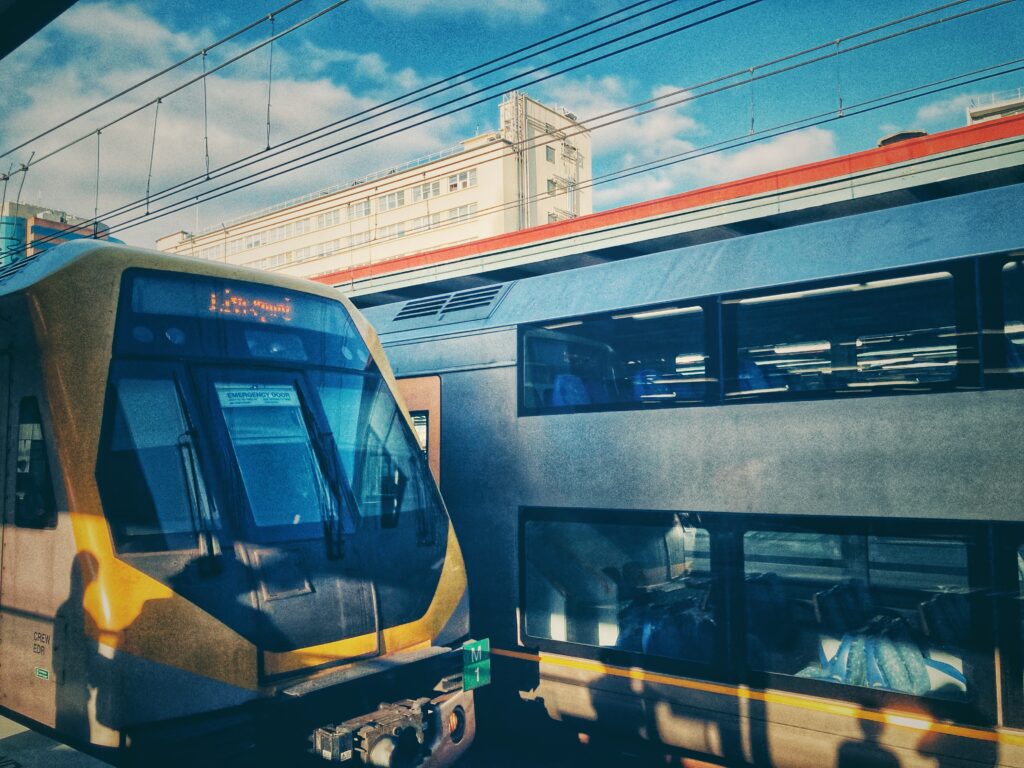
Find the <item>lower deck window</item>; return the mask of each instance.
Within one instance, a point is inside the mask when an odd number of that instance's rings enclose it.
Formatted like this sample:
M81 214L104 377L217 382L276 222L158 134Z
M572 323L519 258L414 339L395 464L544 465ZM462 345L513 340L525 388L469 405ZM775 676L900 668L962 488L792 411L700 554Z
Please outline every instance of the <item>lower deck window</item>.
M668 521L645 523L606 523L552 520L528 521L525 526L527 633L533 637L710 664L715 644L715 605L710 568L708 531L688 524L681 516Z
M972 599L969 591L966 542L954 539L835 534L810 531L753 530L743 535L748 663L752 669L921 696L964 700L972 694L969 650L972 646Z
M1006 342L1007 372L1014 377L1024 377L1024 261L1019 260L1005 264L1002 271L1004 319L1004 331Z

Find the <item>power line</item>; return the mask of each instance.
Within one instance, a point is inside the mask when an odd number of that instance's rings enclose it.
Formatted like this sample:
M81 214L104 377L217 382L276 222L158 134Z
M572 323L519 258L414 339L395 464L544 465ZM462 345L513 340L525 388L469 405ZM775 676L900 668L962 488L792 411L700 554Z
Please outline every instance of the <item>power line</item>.
M798 56L833 47L830 42L731 73L678 89L653 99L649 99L589 118L581 123L588 125L603 120L607 121L593 127L594 130L670 107L693 101L745 85L747 80L709 88L753 69L762 71L753 80L766 79L868 46L887 41L928 28L952 19L994 8L1014 0L998 0L998 2L951 17L946 17L847 47L826 52L814 58L768 71L763 71L769 66L790 61ZM298 158L252 175L223 185L193 199L172 203L155 212L157 218L177 212L200 202L205 202L301 168L327 158L320 157L312 159ZM447 167L461 163L475 164L485 157L511 151L503 147L483 149L457 158ZM633 115L632 110L655 103L659 106ZM900 19L871 29L867 32L883 29L906 20ZM281 167L304 159L300 165L284 169ZM567 132L571 136L590 128L580 128ZM268 225L266 221L250 230L255 231ZM857 33L845 39L861 38L863 33ZM939 7L943 9L960 3L951 3ZM333 156L347 150L342 150L327 156ZM314 155L325 150L318 150L309 154ZM698 93L692 93L699 89L708 89ZM675 97L681 97L673 101L667 101Z
M204 202L279 176L402 132L434 121L489 100L491 95L462 106L424 119L400 129L396 129L382 135L373 136L374 132L402 123L399 121L349 138L331 145L314 150L304 155L255 172L247 177L228 182L190 198L169 204L156 212L165 211L165 215L185 209L199 202ZM987 5L949 16L846 48L833 50L806 61L797 63L775 71L756 75L751 79L760 80L799 68L870 45L889 40L968 15L989 10L1016 1L1012 0L998 0ZM752 70L756 71L812 53L832 48L835 41L829 41L779 58L682 88L670 93L591 118L594 120L664 100L671 97L731 80ZM855 40L865 35L963 4L972 0L954 0L931 9L907 16L848 35L840 40ZM537 67L534 71L541 71L545 74L527 83L517 86L531 85L595 61L591 60L551 72L546 71L551 63ZM110 212L108 216L122 215L139 206L136 202ZM727 87L705 92L700 96L706 96L738 86L734 84ZM503 150L505 148L483 150L476 157ZM693 99L685 98L671 104L662 104L662 108L673 106ZM477 95L495 86L491 84L468 96ZM164 199L176 193L161 194L158 199ZM212 178L220 178L227 173L214 173ZM368 136L372 137L355 144L351 143ZM422 111L413 117L430 113ZM573 58L569 56L559 61L564 61ZM323 154L333 149L337 150L327 154Z
M155 104L158 100L162 101L201 80L205 84L207 77L242 59L260 49L316 20L343 5L347 4L351 0L337 0L329 6L301 20L279 33L273 35L207 71L204 66L204 72L167 92L129 111L107 123L43 155L31 164L36 165L74 146L93 135L96 130L105 130L115 125ZM198 54L205 59L205 50Z
M200 56L232 40L266 21L298 4L304 0L291 0L287 4L265 16L256 20L220 39L203 49L184 58L132 85L21 143L1 153L0 158L4 157L58 130L108 104L167 74Z
M273 148L273 152L269 155L264 151L254 153L248 156L229 163L212 171L209 177L205 175L199 175L171 186L158 194L156 199L163 199L202 185L208 180L220 178L283 154L287 151L299 149L343 129L339 126L343 123L351 123L345 128L350 128L383 116L400 108L406 107L430 97L444 92L463 83L454 82L446 87L403 104L398 105L378 114L369 114L377 109L394 103L406 97L402 96L380 105L359 112L335 122L293 138ZM379 131L395 126L419 116L430 114L431 111L483 93L506 84L512 80L543 70L547 66L555 65L572 59L583 52L578 52L534 68L513 77L483 87L455 99L450 100L384 125L345 140L350 141L367 136ZM125 204L106 215L119 215L141 206L141 201L137 200ZM685 12L679 15L688 15L725 1L723 0L710 0L712 1ZM452 110L439 117L443 117L479 104L493 97L494 93L485 98L465 105L460 110ZM490 70L483 74L492 73L530 57L523 57L509 62L501 67ZM588 31L587 35L582 35L545 50L559 47L579 40L593 33ZM345 142L340 142L320 149L310 154L314 154L339 145ZM603 46L612 44L624 38L620 36L601 44ZM414 95L434 86L425 86L406 95ZM643 0L624 10L630 10L651 0ZM602 31L621 22L616 22L600 28L594 31ZM436 82L441 83L461 76L461 74ZM650 11L660 8L669 3L663 2ZM569 31L573 31L594 22L589 22ZM609 15L593 20L600 21L606 19ZM469 72L487 64L463 71ZM961 2L968 2L973 0L957 0ZM553 37L562 36L567 33L561 33ZM526 84L528 85L540 81L536 80ZM363 119L354 120L359 117Z
M157 215L149 216L144 216L136 217L134 221L131 219L120 224L114 231L120 231L135 226L143 221L155 220L155 218L160 218L180 210L185 207L189 207L193 204L191 200L184 204L171 204L163 209L153 212ZM911 30L904 30L894 35L889 35L885 37L859 44L846 49L842 49L817 58L809 62L805 62L801 64L789 66L781 70L770 73L766 73L758 75L758 79L778 74L779 71L787 71L797 66L804 66L811 63L847 52L851 50L888 39L901 34L908 34ZM875 31L887 27L904 20L899 20L875 27L870 30L852 35L848 36L844 39L853 39L860 36L870 31ZM620 122L625 119L629 119L648 114L654 110L648 110L638 114L619 118L596 127L605 127L613 122ZM710 95L709 93L703 93L696 96L689 97L673 103L661 105L658 109L675 105L684 101L692 100L694 98L698 98ZM219 191L219 194L211 195L204 199L211 199L245 187L241 186L237 186L231 189ZM592 119L594 120L635 108L638 105L631 105L631 106L602 115ZM914 29L919 29L949 20L955 17L947 17L945 18ZM800 54L792 54L774 60L774 62L786 61ZM267 180L264 178L259 179L254 179L243 185L249 186L260 181ZM976 12L1000 5L1001 3L996 3L981 9L977 9L969 13ZM666 98L663 96L656 99L638 103L641 105L650 103ZM960 3L949 3L943 6L939 6L939 9L947 8ZM681 93L684 91L694 90L694 85L686 89L680 89L676 93ZM770 63L757 65L754 69L761 69L773 62L768 62ZM710 81L705 81L711 83L718 82L722 79L720 77ZM817 50L825 46L818 46L812 49L807 49L811 51ZM744 83L734 84L726 87L735 87L744 84L746 81ZM242 179L231 184L238 184L247 180ZM263 222L259 228L266 226L267 222ZM750 68L742 70L745 74ZM914 17L924 15L923 14L915 14ZM960 17L966 14L960 14L956 17ZM460 157L460 161L466 159ZM716 89L717 90L724 90L724 88ZM175 209L174 206L180 206ZM826 46L831 45L829 42ZM1007 2L1010 0L1003 0Z

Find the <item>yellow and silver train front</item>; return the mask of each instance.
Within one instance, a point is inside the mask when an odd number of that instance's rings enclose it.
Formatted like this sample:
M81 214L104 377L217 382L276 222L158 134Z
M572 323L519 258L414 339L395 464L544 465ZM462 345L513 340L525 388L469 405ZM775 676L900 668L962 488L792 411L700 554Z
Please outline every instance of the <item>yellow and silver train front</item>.
M374 334L356 312L325 288L288 280L263 281L251 272L107 247L39 285L35 297L51 401L77 548L70 579L71 603L81 599L81 660L81 723L89 722L89 741L150 755L166 750L206 759L254 747L262 751L312 749L321 759L347 765L446 766L467 748L475 732L472 693L463 687L463 644L468 636L468 602L463 560L448 517L406 416L392 394L393 379ZM108 337L101 316L104 292L119 297Z

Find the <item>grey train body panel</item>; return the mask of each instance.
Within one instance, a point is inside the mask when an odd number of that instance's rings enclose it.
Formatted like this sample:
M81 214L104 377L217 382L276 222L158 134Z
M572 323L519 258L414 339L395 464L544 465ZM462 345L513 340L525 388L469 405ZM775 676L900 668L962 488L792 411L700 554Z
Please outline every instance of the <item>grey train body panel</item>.
M523 516L529 509L636 511L716 513L722 518L871 519L1012 525L1024 520L1024 473L1020 469L1024 386L958 388L928 393L704 404L693 406L530 414L520 408L520 327L624 309L761 290L784 291L787 285L904 269L943 271L945 262L999 254L1018 259L1024 251L1024 185L1018 184L522 279L509 283L486 315L460 322L455 314L408 329L397 316L404 302L363 310L378 331L398 377L441 376L441 487L463 547L471 586L474 635L491 637L493 647L531 656L538 646L524 631ZM875 714L856 720L808 705L713 694L691 682L742 683L683 670L680 685L627 679L589 669L586 664L615 663L602 648L575 666L545 658L543 646L535 680L511 695L576 730L611 728L688 751L733 761L786 766L887 764L883 750L904 766L1024 764L1023 717L999 690L1003 712L994 721L966 727L984 735L927 732ZM562 645L553 652L559 659L576 655ZM840 695L851 709L871 706Z

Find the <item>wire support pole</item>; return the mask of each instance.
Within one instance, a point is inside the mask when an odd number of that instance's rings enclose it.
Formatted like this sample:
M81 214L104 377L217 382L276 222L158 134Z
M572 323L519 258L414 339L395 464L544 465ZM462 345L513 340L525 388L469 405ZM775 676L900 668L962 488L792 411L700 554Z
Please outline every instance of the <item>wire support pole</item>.
M0 153L0 157L4 157L58 130L141 87L171 72L198 57L202 53L198 51L173 64L88 108L40 133L16 146ZM235 31L206 47L206 50L211 50L230 41L263 23L269 17L261 16L260 18ZM279 14L304 1L302 0L293 0L274 11L271 16Z
M23 188L28 171L32 164L32 159L34 156L35 152L31 152L29 159L26 163L21 164L19 171L22 175L19 185L18 192L16 199L16 205L20 205L21 196Z
M94 206L93 229L93 237L95 240L98 236L99 223L98 210L100 183L101 141L101 130L96 130L96 168L95 189Z
M202 80L203 88L203 107L204 129L205 165L206 173L206 180L210 180L210 160L209 145L208 112L207 81L206 64L207 52L203 51L202 55L203 71L203 76Z
M149 215L150 207L150 197L151 183L153 171L159 112L160 105L163 101L158 99L155 106L155 110L151 148L146 188L146 215Z
M269 48L268 81L267 109L266 124L266 150L271 150L271 99L273 76L273 41L275 26L275 20L272 13L269 17L272 33Z

